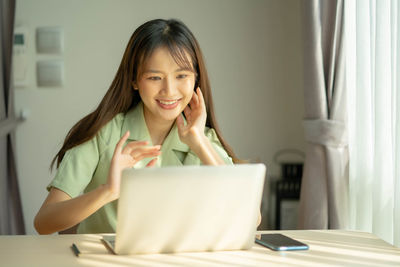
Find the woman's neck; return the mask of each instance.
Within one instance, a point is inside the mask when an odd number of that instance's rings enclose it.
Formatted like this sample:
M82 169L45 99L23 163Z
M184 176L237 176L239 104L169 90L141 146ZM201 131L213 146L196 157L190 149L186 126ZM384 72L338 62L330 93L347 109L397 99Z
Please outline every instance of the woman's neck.
M174 123L174 121L169 121L159 120L146 116L146 112L144 112L144 116L148 131L150 135L153 145L162 145L165 139L169 133Z

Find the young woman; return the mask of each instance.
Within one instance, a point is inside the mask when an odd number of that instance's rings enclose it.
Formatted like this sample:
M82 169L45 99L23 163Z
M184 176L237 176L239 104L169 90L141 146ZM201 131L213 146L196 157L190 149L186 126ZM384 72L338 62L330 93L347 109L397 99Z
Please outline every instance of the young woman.
M52 162L52 167L55 161L58 169L55 177L48 187L49 194L35 218L34 225L39 234L47 234L63 230L79 224L78 233L96 233L115 232L117 203L122 169L131 167L138 168L155 166L186 165L211 165L232 164L237 160L232 150L221 136L214 114L210 85L201 50L197 41L189 29L181 21L156 19L145 23L134 32L127 46L117 73L109 89L96 110L79 121L69 132L62 147Z

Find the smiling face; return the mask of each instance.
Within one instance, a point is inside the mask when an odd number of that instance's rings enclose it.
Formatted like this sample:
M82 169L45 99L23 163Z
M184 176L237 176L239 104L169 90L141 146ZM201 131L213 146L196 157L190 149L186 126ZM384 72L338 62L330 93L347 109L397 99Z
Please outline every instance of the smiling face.
M167 48L161 47L154 50L150 56L146 61L140 72L137 82L133 84L134 89L139 91L140 96L144 104L144 115L147 122L155 123L155 122L164 124L168 123L172 124L177 117L187 105L191 99L193 94L195 82L195 74L192 69L183 68L177 64Z

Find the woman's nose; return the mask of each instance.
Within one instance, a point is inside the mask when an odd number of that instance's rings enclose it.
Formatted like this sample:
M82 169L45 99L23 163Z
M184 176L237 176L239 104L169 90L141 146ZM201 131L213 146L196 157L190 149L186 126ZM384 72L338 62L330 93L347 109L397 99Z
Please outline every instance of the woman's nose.
M174 79L166 78L164 80L163 86L163 90L167 95L174 91L176 86L175 82L172 80Z

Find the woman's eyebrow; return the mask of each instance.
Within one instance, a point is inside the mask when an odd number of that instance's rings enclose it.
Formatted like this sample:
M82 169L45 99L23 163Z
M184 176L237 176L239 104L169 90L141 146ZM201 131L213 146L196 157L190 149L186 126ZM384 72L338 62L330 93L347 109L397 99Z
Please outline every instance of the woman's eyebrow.
M164 73L164 72L159 70L153 69L147 69L149 70L145 70L144 73ZM193 72L193 70L191 68L187 67L182 67L184 68L179 68L174 71L175 72L185 71L189 71Z
M144 73L163 73L161 71L152 69L148 69L150 70L145 70Z
M193 72L194 71L190 68L188 67L184 67L182 68L176 69L175 72L185 71L189 71Z

